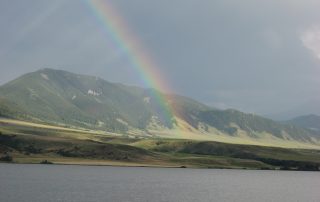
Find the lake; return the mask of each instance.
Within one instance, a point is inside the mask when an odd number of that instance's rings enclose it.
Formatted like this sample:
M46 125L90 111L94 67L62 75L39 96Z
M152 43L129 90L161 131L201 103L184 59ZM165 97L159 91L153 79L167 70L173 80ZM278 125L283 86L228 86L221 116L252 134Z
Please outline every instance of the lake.
M320 201L320 172L280 171L225 170L217 169L194 169L172 168L151 168L92 166L60 165L33 165L11 164L0 164L0 202L17 202L21 201L32 202L70 201L81 202L94 202L98 201L123 202L188 202L235 201L239 202L262 201L272 201L291 202L295 201L308 202L316 202Z

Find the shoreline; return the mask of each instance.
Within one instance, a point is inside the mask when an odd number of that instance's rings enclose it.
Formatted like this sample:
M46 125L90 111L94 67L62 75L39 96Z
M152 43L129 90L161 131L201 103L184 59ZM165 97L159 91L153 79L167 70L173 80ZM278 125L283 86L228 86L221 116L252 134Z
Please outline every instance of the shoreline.
M165 162L157 161L157 163L130 162L118 161L112 161L96 159L90 159L60 158L48 157L42 156L44 157L26 158L21 157L15 158L13 162L0 161L0 164L11 164L32 165L36 164L41 165L62 165L66 166L70 165L70 166L74 165L79 166L94 166L121 167L144 168L171 168L194 169L207 169L240 170L256 170L285 171L298 171L319 172L320 170L316 170L300 169L292 167L293 168L285 168L276 166L270 167L252 167L230 166L214 166L190 164L181 164L174 162Z
M97 166L101 167L104 166L109 167L113 167L144 168L171 168L192 169L212 169L233 170L263 170L268 171L266 170L275 171L301 171L299 170L282 170L279 168L257 168L235 167L222 167L216 166L208 167L204 166L188 165L169 165L149 164L124 162L104 161L98 162L96 161L83 163L79 162L68 161L64 162L58 161L47 161L50 163L32 162L0 162L0 164L7 164L28 165L50 165L55 166L53 165L74 166L72 165L81 166Z
M306 172L318 172L320 171L307 170L287 169L281 169L277 168L273 169L264 169L256 168L258 169L250 168L237 168L217 167L204 167L190 166L192 167L184 166L169 166L159 165L143 164L139 165L139 164L135 165L117 164L94 164L74 163L63 163L59 162L53 163L46 163L48 164L42 163L34 163L30 162L26 163L16 162L0 162L0 166L1 164L14 165L38 165L59 166L76 166L87 167L85 166L94 167L109 167L130 168L164 168L171 169L190 169L211 170L232 170L253 171L285 171Z
M192 167L184 166L172 166L152 165L143 165L145 164L137 165L116 164L92 164L72 163L46 163L48 164L40 163L33 163L29 162L29 163L9 162L0 162L0 164L23 165L38 165L59 166L81 166L86 167L84 166L97 167L111 167L132 168L163 168L184 169L194 169L209 170L213 169L214 170L237 170L258 171L301 171L299 170L290 170L270 169L262 169L256 168L258 169L248 168L239 168L209 167L204 167L190 166Z

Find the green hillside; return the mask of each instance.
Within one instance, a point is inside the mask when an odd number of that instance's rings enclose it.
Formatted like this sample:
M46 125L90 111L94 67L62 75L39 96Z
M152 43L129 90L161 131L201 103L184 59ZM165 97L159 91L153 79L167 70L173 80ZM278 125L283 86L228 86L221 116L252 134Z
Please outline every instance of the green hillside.
M231 135L235 134L239 128L240 129L246 131L250 135L254 137L258 137L260 133L265 132L273 135L279 138L283 138L287 133L291 137L297 140L306 141L304 140L311 141L313 136L315 138L320 137L304 129L288 124L282 124L269 119L258 116L254 114L248 114L235 110L223 110L225 111L217 110L211 110L207 111L202 111L199 116L200 120L214 127ZM236 126L229 125L235 122Z
M38 71L26 74L0 87L0 116L10 118L50 124L85 128L95 130L112 132L129 136L175 138L222 141L222 142L271 146L309 148L316 148L320 146L320 133L301 127L297 125L276 122L253 114L248 114L235 110L218 110L183 96L171 94L163 94L153 89L146 89L108 82L98 77L74 74L66 71L50 69L42 69ZM159 96L165 99L164 103L158 99Z
M48 122L53 122L76 125L91 128L97 128L113 131L126 131L131 127L144 129L152 116L158 116L161 123L169 127L171 123L161 120L162 116L156 109L159 108L152 98L152 90L147 90L110 83L96 77L73 74L65 71L48 69L44 69L39 71L27 74L17 79L6 84L0 88L0 94L3 99L6 99L6 105L16 105L23 109L21 112L30 115L30 118L38 119ZM13 112L8 113L6 109L11 107L2 106L3 110L2 115L16 118L17 113ZM144 97L148 97L149 103L144 102Z

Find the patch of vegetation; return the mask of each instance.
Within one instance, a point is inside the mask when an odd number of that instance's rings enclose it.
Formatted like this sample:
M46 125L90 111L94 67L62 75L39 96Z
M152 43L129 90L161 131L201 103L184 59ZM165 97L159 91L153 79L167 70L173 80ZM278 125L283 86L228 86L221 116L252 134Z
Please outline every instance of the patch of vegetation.
M13 162L13 157L8 154L4 154L3 156L0 156L0 161L5 162Z
M53 163L47 160L43 160L39 163L42 164L53 164Z
M314 150L305 150L289 149L270 147L266 147L247 145L225 144L226 143L211 142L205 141L206 142L175 140L146 140L144 144L136 144L136 145L148 148L154 151L161 152L171 152L190 155L211 156L217 156L224 157L225 160L229 158L236 159L251 160L256 162L260 162L266 165L277 168L291 170L312 170L316 171L319 170L320 164L320 151ZM264 167L256 164L255 167L259 167L265 169L271 169L268 166ZM235 165L235 161L231 163Z
M320 169L320 163L309 162L301 161L286 160L282 160L267 158L262 158L256 157L252 159L258 160L267 164L275 166L280 167L281 170L292 170L311 171L319 171Z

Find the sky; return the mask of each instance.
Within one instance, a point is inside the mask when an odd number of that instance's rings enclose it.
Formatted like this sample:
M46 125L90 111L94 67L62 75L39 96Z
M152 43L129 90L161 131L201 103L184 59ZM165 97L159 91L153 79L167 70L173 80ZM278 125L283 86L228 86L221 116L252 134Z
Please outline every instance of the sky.
M320 33L320 0L270 0L266 1L248 0L160 0L109 0L115 11L126 23L128 28L140 41L144 49L153 60L172 92L190 97L214 107L223 108L234 108L247 112L273 116L290 112L293 115L312 113L320 113ZM145 87L138 72L133 68L128 55L115 45L113 39L104 32L104 25L100 22L84 0L13 0L1 0L0 6L0 85L1 85L25 73L44 68L61 69L77 73L99 76L109 81Z

